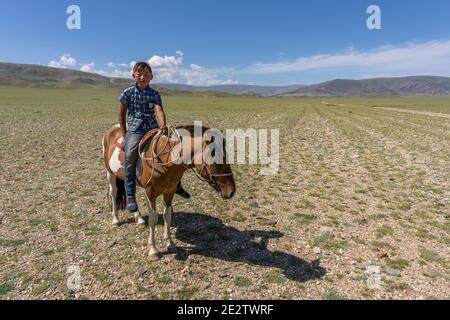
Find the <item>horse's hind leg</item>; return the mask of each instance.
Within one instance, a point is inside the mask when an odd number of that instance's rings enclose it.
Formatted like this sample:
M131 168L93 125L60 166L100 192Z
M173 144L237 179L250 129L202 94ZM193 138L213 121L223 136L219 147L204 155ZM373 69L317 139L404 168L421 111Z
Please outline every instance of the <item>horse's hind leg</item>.
M167 243L166 248L168 252L174 252L176 249L176 247L172 240L170 231L172 219L173 212L172 201L174 196L174 192L170 194L165 194L164 196L164 200L165 208L163 216L164 220L164 240L168 242Z
M118 216L118 205L116 200L117 192L116 178L112 173L108 172L107 173L107 177L109 185L109 195L111 200L112 208L112 224L115 226L119 225L120 223Z

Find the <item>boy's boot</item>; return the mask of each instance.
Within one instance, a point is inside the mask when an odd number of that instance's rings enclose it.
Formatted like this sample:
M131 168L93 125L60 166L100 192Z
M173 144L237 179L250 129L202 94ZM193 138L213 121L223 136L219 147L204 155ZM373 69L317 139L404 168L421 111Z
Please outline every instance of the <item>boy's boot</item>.
M130 212L131 213L137 212L138 210L138 208L135 196L127 196L126 210Z

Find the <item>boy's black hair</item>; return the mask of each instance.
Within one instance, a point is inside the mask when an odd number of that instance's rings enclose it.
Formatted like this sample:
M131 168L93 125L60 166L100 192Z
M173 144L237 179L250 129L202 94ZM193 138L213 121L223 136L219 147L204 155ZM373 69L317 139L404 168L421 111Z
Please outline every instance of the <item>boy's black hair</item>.
M137 62L133 68L133 74L137 73L135 72L140 72L146 70L146 69L152 72L152 69L150 65L146 62Z

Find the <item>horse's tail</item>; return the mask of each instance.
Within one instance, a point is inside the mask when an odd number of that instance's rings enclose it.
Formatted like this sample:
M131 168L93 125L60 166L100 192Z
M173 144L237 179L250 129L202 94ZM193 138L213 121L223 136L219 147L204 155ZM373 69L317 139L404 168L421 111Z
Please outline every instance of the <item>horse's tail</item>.
M116 177L116 186L117 190L116 197L116 205L118 210L124 210L126 206L126 197L125 186L124 181Z

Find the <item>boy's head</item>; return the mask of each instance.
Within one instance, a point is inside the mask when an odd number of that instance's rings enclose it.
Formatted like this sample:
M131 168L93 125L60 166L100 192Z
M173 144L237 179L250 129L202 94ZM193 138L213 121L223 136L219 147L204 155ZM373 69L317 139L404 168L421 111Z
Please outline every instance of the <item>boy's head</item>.
M137 83L138 83L139 87L144 88L148 86L150 82L153 78L152 70L150 66L147 62L137 62L133 68L133 77Z

